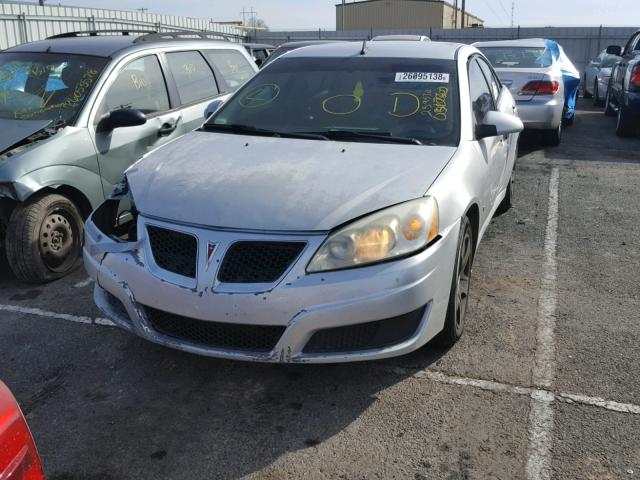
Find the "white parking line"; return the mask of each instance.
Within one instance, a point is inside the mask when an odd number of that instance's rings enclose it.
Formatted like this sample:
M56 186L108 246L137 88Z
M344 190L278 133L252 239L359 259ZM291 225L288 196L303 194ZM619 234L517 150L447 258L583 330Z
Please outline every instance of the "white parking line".
M537 339L535 361L532 374L533 385L547 389L551 388L555 375L556 366L555 359L555 332L557 263L556 256L557 245L559 168L553 167L549 182L548 210L544 246L544 261L542 273L541 292L538 307ZM529 416L529 453L526 469L527 480L547 480L551 478L551 456L554 424L553 395L541 390L532 394Z
M61 313L57 313L43 310L38 308L25 307L10 305L6 305L0 304L0 311L12 312L49 318L53 318L83 324L93 324L103 326L116 326L111 320L104 318L93 318L86 316L79 316Z
M90 278L88 278L85 280L74 284L74 288L83 288L91 284L94 281Z

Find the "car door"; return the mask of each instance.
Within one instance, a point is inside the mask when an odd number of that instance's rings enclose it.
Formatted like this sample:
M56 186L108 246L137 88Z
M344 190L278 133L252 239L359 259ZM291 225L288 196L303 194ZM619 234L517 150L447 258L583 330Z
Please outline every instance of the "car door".
M181 112L170 103L166 81L157 56L152 54L137 58L128 62L112 74L112 80L107 84L105 93L98 99L99 105L93 119L92 134L97 153L104 194L109 195L122 177L124 170L149 151L175 138L180 135ZM145 114L146 124L102 131L98 126L99 121L118 109L135 109Z
M486 114L490 111L497 111L496 100L496 95L499 96L499 88L495 81L487 80L487 75L491 70L487 63L480 56L474 56L469 63L469 75L470 93L472 104L474 127L482 123ZM487 137L478 141L486 164L488 174L485 180L485 200L487 208L492 208L497 198L501 185L502 176L506 167L508 144L508 136Z
M204 121L204 112L209 103L221 95L220 90L212 69L200 51L190 50L186 51L166 52L161 59L176 88L177 100L180 106L182 122L179 126L181 133L186 133L199 127Z

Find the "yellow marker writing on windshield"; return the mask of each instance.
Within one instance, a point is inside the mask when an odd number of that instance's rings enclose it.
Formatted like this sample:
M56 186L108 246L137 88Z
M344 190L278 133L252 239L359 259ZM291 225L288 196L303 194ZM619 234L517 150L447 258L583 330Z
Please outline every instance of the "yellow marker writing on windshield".
M349 115L358 111L362 104L364 93L364 89L361 81L358 81L355 86L354 91L350 94L342 94L333 96L325 99L322 103L322 107L325 112L332 115ZM351 99L352 103L346 99Z
M390 94L394 100L393 110L387 113L390 115L401 118L413 116L420 111L420 99L414 94L407 92L397 92Z

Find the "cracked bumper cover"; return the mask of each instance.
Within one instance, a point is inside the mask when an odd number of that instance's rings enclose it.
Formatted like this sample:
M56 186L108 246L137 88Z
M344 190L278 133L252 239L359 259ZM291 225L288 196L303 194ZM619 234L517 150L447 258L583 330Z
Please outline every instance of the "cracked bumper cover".
M160 269L154 262L146 236L142 233L136 243L120 243L112 240L100 232L89 218L85 228L84 260L87 271L95 283L94 298L99 308L119 326L147 340L176 349L212 357L267 362L325 363L378 359L406 354L424 345L443 329L450 288L459 227L458 223L443 231L441 240L424 251L410 257L377 265L332 272L307 274L305 267L324 239L326 235L271 235L217 231L153 222L141 216L138 220L138 232L147 232L145 226L150 223L194 234L198 239L200 252L206 251L208 242L216 242L216 252L211 262L199 257L197 279L180 277ZM271 352L252 352L218 348L162 335L154 330L148 320L144 306L203 321L258 325L275 325L287 327ZM284 276L272 285L256 284L226 284L216 281L216 270L230 242L238 240L289 240L293 238L308 242L305 250ZM314 354L303 353L303 349L313 334L318 330L388 319L414 311L426 305L425 312L418 328L411 338L398 344L363 351ZM112 298L117 298L123 305L114 306Z

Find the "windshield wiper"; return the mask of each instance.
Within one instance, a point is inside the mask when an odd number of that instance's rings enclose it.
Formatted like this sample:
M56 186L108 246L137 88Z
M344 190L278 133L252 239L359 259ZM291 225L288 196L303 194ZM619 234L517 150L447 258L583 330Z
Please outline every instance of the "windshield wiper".
M394 136L391 132L367 132L346 130L334 129L330 129L322 132L304 132L308 133L322 134L332 140L337 140L370 139L377 140L381 142L406 144L423 145L421 141L415 138Z
M215 131L242 134L248 135L267 136L286 138L311 139L316 140L329 140L328 136L320 133L292 132L283 132L272 130L259 128L247 125L237 124L221 124L205 123L201 128L207 131Z

